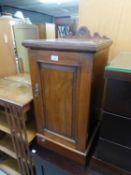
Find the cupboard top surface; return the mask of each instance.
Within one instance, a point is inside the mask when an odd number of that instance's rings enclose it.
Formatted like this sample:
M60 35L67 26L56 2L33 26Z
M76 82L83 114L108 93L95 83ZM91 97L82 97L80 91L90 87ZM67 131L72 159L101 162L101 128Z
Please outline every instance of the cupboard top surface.
M35 49L52 50L72 51L94 52L95 52L102 49L109 47L112 43L112 41L110 39L106 38L102 37L104 38L97 38L79 39L58 39L40 40L26 40L22 42L22 43L25 47Z

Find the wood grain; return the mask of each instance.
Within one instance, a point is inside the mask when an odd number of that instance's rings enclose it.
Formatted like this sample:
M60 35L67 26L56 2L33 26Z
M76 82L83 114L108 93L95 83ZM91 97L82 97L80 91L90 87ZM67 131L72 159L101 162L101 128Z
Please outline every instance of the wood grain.
M81 0L79 4L79 26L86 26L90 28L92 32L98 32L102 35L105 35L109 37L113 40L113 44L112 47L110 51L110 58L109 62L111 60L120 53L123 52L130 52L131 48L129 44L131 41L131 29L130 31L131 24L130 17L131 13L130 8L131 10L131 1L129 0L117 0L113 1L103 0L98 1L96 0Z
M43 81L42 83L42 87L43 87L45 91L44 93L45 97L43 97L45 101L46 114L45 115L46 125L45 127L50 130L50 129L55 132L66 136L69 137L73 136L72 135L71 131L72 119L72 87L73 75L72 73L59 70L53 70L53 66L52 65L52 69L48 68L43 69L41 72L41 77ZM63 95L64 96L59 96L59 91L61 91Z
M37 48L47 50L53 50L74 51L83 51L87 52L87 51L91 52L95 52L102 49L109 47L112 43L112 41L108 38L88 38L83 36L82 39L74 38L70 39L60 39L42 40L27 40L22 42L23 45L28 48L37 49Z
M13 81L6 79L2 78L4 79L0 79L0 99L3 100L14 103L15 104L19 104L17 105L23 106L32 101L32 95L31 86L25 83L14 81Z
M111 40L107 38L103 37L99 37L98 34L88 39L72 39L40 41L25 41L23 46L29 47L30 59L31 75L33 91L37 125L38 130L37 131L39 136L38 141L44 147L59 152L69 158L77 161L82 164L85 164L86 160L86 151L89 144L98 120L96 120L95 115L92 115L92 111L98 110L100 114L100 109L101 103L103 86L104 80L103 78L104 66L106 62L108 54L108 49L111 44ZM58 61L53 61L51 55L54 55L58 57ZM99 103L95 104L92 100L95 93L95 100ZM79 34L81 37L82 30ZM98 63L99 69L98 69L97 65ZM91 124L91 118L93 122ZM93 87L96 86L96 89Z

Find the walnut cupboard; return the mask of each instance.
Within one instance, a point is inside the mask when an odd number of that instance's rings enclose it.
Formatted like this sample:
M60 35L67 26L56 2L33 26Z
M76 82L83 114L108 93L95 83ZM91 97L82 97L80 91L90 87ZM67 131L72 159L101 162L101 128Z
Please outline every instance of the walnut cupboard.
M84 39L86 37L68 39L48 40L32 40L24 41L23 45L29 49L30 68L31 72L32 86L33 91L37 125L37 137L38 143L44 147L59 153L82 164L85 164L86 156L90 145L91 145L98 121L96 114L100 112L100 106L103 88L103 77L104 67L107 61L108 55L108 49L111 44L111 40L105 37L95 36Z

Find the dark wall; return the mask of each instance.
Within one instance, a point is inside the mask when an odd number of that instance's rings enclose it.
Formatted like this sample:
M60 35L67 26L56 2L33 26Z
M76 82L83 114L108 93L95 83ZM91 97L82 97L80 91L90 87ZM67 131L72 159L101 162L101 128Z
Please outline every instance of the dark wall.
M15 12L19 10L20 12L21 10L26 18L30 18L31 22L35 24L49 22L49 23L53 23L54 19L54 17L43 13L39 13L32 11L25 10L16 8L15 7L5 6L0 7L2 8L2 12L6 12L14 14Z

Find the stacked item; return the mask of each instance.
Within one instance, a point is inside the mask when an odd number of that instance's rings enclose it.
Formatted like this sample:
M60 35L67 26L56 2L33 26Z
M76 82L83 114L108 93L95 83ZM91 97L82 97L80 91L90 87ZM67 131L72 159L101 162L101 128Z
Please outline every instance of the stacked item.
M96 154L95 156L99 159L109 164L124 170L124 171L128 171L131 172L131 135L130 137L131 129L131 53L123 53L116 57L110 64L110 65L105 68L105 74L106 84L105 88L104 101L102 117L103 117L102 122L99 141L98 140L98 145L96 150Z

